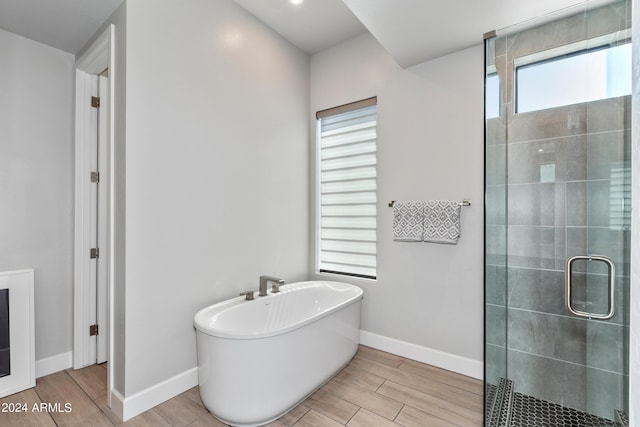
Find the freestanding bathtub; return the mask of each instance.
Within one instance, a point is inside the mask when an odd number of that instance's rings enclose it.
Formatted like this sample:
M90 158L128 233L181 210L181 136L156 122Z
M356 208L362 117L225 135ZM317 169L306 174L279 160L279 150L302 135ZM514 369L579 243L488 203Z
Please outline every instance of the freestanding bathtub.
M235 298L210 306L198 312L194 319L197 335L198 374L200 394L203 402L213 415L223 422L236 426L259 426L275 420L303 400L346 365L356 353L359 342L360 317L362 290L354 285L327 281L311 281L290 284L280 287L281 291L249 301L243 297Z

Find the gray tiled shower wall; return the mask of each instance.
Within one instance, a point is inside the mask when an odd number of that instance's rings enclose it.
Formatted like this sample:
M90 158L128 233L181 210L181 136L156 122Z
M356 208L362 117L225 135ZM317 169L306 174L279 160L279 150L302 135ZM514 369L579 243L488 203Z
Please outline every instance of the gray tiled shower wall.
M628 379L625 343L628 343L629 255L628 201L618 189L630 184L630 98L622 97L520 114L512 114L513 58L562 44L626 28L630 16L628 2L620 2L588 13L575 16L496 41L496 67L501 78L502 116L487 122L486 297L487 381L506 376L513 380L515 391L611 419L625 398ZM606 254L616 265L616 315L606 322L572 317L564 305L564 273L566 259L573 255ZM606 269L588 268L586 262L577 264L574 276L574 301L589 301L584 310L607 311Z

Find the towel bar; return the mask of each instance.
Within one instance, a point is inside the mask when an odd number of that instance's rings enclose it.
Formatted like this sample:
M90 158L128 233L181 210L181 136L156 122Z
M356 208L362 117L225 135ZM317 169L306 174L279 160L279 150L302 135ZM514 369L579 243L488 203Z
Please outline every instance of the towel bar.
M460 202L459 201L458 205L463 206L471 206L471 202L468 200L464 200ZM389 207L393 207L395 202L395 200L390 201L388 204Z

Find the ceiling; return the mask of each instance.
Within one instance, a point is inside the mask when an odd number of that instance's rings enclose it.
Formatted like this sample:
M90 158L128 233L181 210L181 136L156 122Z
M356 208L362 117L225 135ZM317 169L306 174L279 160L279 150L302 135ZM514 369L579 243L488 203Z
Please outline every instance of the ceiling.
M454 1L432 0L304 0L296 6L289 0L233 0L299 48L311 55L351 38L368 30L402 67L407 67L481 43L483 33L533 19L584 1L576 0L460 0ZM75 54L119 5L124 0L0 0L0 28Z
M342 0L304 0L300 5L294 5L288 0L233 0L303 51L311 55L326 49L365 32L366 28L351 12Z
M547 17L550 13L561 10L568 14L568 7L578 4L584 7L585 0L461 0L453 1L431 0L342 0L364 24L370 32L401 66L407 67L482 43L484 33L532 20L539 23L538 17ZM592 0L589 8L607 1Z
M0 0L0 28L73 54L77 53L120 4L124 0Z

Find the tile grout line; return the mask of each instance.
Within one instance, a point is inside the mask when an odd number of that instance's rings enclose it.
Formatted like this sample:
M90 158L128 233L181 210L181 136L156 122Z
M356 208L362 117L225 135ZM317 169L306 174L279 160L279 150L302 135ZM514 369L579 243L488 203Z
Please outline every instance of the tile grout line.
M356 415L361 409L368 410L360 405L344 397L339 396L334 393L327 391L327 393L331 394L336 397L349 403L357 407L358 409L356 412ZM372 392L383 398L399 403L404 406L404 402L401 402L395 399L381 394L376 391L380 388L389 380L384 378L385 381L374 391ZM387 417L369 410L371 412L385 419L390 420ZM365 391L372 391L370 390L366 390L352 384L353 387L358 388ZM352 416L349 421L354 417ZM348 424L342 424L346 426ZM398 415L396 414L394 418ZM332 419L334 418L328 417Z
M414 373L406 369L396 368L391 367L392 369L396 369L405 374L409 375L413 374L419 377L423 380L434 382L453 388L464 393L467 393L482 397L484 393L478 393L461 388L439 379ZM375 391L377 393L379 389L383 386L386 381L390 381L395 383L413 389L411 390L421 391L413 387L403 384L398 381L389 378L381 377L375 374L371 374L379 377L385 380ZM390 366L382 364L370 359L366 359L373 363L376 363L381 366L389 367ZM452 373L456 375L461 375L456 373ZM366 370L363 371L367 372Z
M104 412L96 403L94 399L91 398L85 390L69 373L67 370L64 370L65 374L76 384L85 395L98 410L98 412L104 416L109 423L115 427L115 425L111 420ZM102 397L103 396L99 396L98 398Z
M397 424L400 424L396 422L397 419L400 414L407 405L405 402L402 402L402 406L396 415L393 419L392 421Z
M388 381L390 380L387 378L383 378L384 380L376 389L374 392L378 394L382 394L380 393L377 392L384 386L384 384Z
M305 405L306 408L307 406L307 409L301 416L297 418L293 424L291 424L292 427L296 425L312 408L309 406ZM287 415L285 413L282 417L278 418L278 422L283 416ZM304 401L297 405L298 406L304 403ZM284 424L283 421L282 424ZM287 414L289 413L288 411ZM306 399L305 400L306 402Z
M152 411L165 422L167 423L167 425L173 426L173 424L161 414L161 413L154 410L155 407L152 407L152 408L144 412L150 412ZM197 419L192 422L194 422L198 421L199 418L197 418ZM167 401L166 401L162 403L169 402ZM161 402L160 406L162 404ZM143 414L138 414L141 415Z
M347 422L342 425L347 426L348 426L348 424L363 408L359 406L358 405L358 410L351 416Z
M464 389L445 381L436 378L432 378L427 376L423 376L419 374L414 374L424 380L444 385L452 388L458 391L475 395L481 397L483 396L484 392L476 393L476 392ZM409 374L412 373L408 371L403 371ZM412 387L405 385L407 387L417 390ZM398 383L398 381L391 381Z
M447 398L441 397L440 395L425 391L417 389L408 385L400 383L400 382L389 379L388 381L400 387L404 387L408 389L412 390L418 393L426 395L430 397L445 401L458 407L471 411L473 411L473 409L466 406L463 406L455 402L454 402ZM391 399L396 400L395 399L385 395L381 393L381 395ZM408 404L404 402L400 402L404 405ZM421 409L413 407L416 409L421 410Z
M37 383L36 381L36 386L33 387L34 392L40 401L40 402L44 403L42 396L38 393L37 387ZM52 416L51 413L47 412L47 416L52 420L53 424L59 427L59 426L56 421Z
M325 415L326 416L342 425L346 426L351 420L362 408L360 405L355 404L355 403L341 397L330 391L325 390L326 393L334 397L335 398L351 404L357 407L358 408L354 414L354 415L349 418L346 423L342 423L338 420L336 420L330 416L329 415ZM299 421L310 411L314 409L315 408L309 407L309 409L298 419L294 425ZM318 412L322 414L323 415L322 413L316 410L316 412ZM303 403L307 400L305 399L306 400L300 403Z
M95 401L96 400L104 396L99 396L95 399L92 399L84 389L73 377L67 370L64 370L64 372L80 389L87 397L98 410L106 419L109 423L115 427L115 425L103 410L99 407ZM105 397L106 395L106 389L105 391Z

